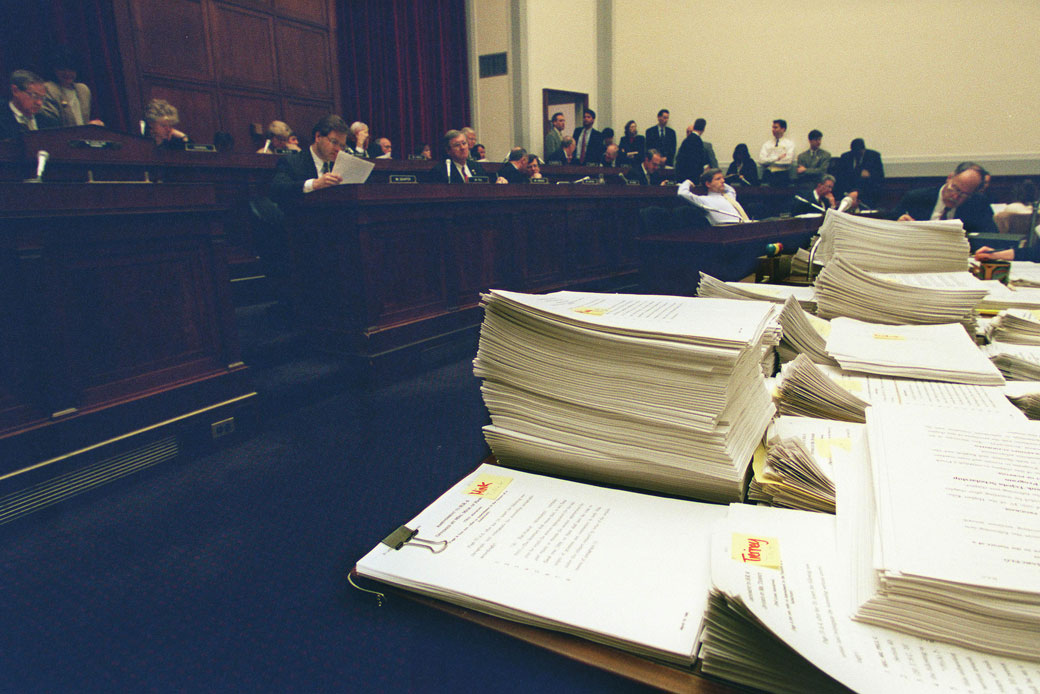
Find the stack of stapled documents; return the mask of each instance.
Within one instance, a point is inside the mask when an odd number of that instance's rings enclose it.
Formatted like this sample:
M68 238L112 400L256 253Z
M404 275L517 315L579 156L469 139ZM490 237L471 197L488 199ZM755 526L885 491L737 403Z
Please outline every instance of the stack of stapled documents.
M1002 312L992 320L989 326L989 336L990 340L1025 345L1040 345L1040 311L1013 308Z
M877 272L941 272L964 271L968 269L970 248L960 220L900 222L869 218L832 211L828 211L819 232L821 240L816 257L826 265L835 259L840 258L863 270Z
M716 298L772 301L776 303L784 303L790 298L794 298L804 310L814 313L816 309L815 290L812 286L778 285L765 283L735 282L724 282L702 272L700 278L697 295L704 298Z
M981 349L991 360L1008 380L1027 381L1035 381L1040 380L1040 345L1023 345L1000 342L992 342Z
M474 365L493 424L485 428L486 439L501 464L719 501L742 499L743 481L753 452L775 411L763 377L764 361L771 370L773 346L779 341L778 305L771 302L563 292L540 296L493 290L484 297L485 318Z
M817 364L837 364L826 352L826 340L830 333L830 321L808 314L792 296L785 303L780 315L780 322L783 333L781 343L777 349L783 362L791 361L799 354L804 354Z

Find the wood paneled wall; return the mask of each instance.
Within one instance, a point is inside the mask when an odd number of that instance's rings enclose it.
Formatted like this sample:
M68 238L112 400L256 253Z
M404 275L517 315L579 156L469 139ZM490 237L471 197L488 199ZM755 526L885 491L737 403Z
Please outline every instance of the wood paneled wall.
M263 129L273 118L287 121L301 139L309 139L311 127L323 115L337 111L340 103L335 55L335 12L332 0L116 0L116 19L132 118L136 124L149 98L165 98L179 109L182 129L196 142L210 143L216 131L227 131L234 137L234 152L250 152L258 147L251 135L256 123Z

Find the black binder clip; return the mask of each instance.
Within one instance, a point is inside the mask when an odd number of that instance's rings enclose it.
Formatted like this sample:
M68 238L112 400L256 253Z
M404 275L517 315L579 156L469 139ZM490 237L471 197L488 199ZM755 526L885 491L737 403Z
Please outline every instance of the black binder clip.
M428 540L417 536L418 529L413 530L403 525L382 540L382 543L390 547L395 550L399 550L405 546L414 546L426 548L433 553L439 553L446 550L449 540Z

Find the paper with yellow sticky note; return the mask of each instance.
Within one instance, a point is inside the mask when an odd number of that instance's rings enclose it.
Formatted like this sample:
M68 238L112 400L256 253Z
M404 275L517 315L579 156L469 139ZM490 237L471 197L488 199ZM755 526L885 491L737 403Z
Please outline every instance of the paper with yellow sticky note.
M731 540L731 556L734 560L747 564L752 564L772 569L781 569L781 562L779 542L775 537L752 536L741 533L733 533Z
M513 480L513 478L489 474L479 474L462 492L468 496L476 496L493 500L498 498L506 488Z

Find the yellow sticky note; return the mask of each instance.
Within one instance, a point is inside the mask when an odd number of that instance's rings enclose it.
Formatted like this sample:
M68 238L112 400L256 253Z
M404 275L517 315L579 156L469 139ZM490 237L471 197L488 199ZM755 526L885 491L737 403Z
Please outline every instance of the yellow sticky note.
M839 448L847 452L851 451L852 444L850 438L846 437L834 437L832 438L819 438L815 440L815 447L821 456L828 458L832 457L832 452L835 448Z
M753 564L773 569L779 569L781 565L780 551L777 538L744 535L740 533L733 533L732 537L731 552L731 558L742 563Z
M901 341L906 339L904 336L896 334L879 332L872 335L873 339L878 340Z
M590 307L578 307L573 309L576 312L584 315L597 316L603 316L608 312L607 309L602 308Z
M465 490L463 494L477 496L490 499L497 499L509 484L513 481L512 478L487 474L480 474Z
M820 335L825 338L829 337L831 330L831 325L829 321L813 316L807 314L810 324L816 331Z
M1031 315L1032 314L1033 318L1039 321L1040 321L1040 310L1032 309L1030 311Z

